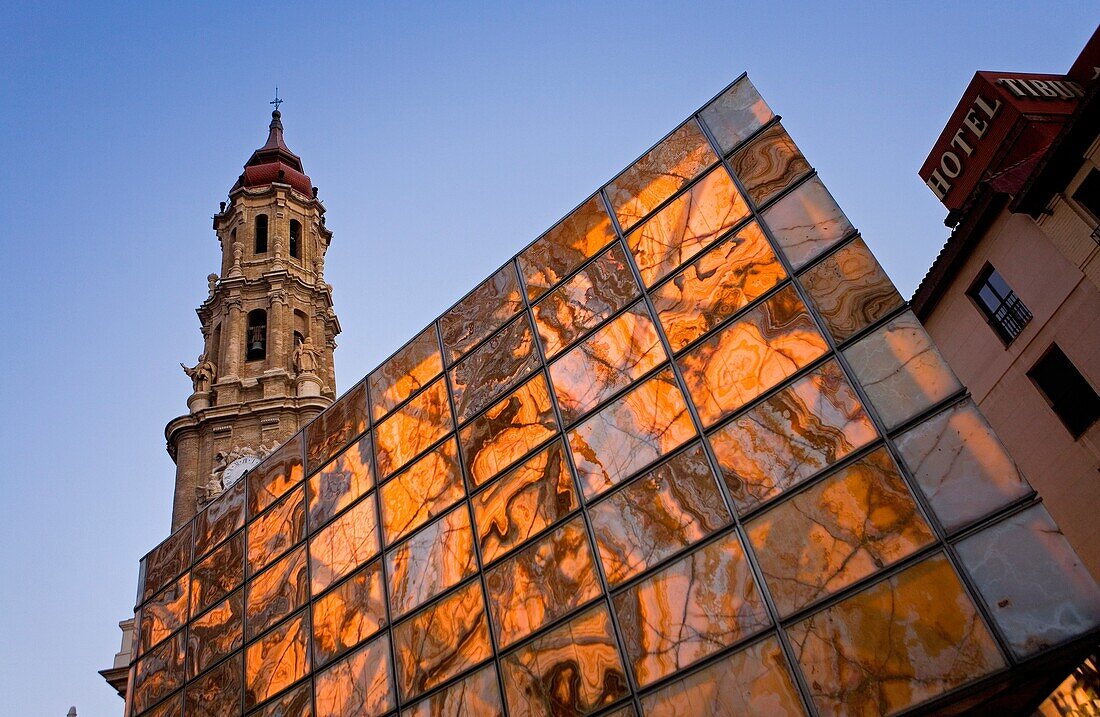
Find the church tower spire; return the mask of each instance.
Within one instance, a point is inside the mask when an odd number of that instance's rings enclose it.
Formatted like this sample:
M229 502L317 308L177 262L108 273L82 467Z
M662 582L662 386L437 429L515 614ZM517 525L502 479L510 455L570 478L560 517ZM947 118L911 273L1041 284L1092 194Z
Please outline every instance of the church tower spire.
M208 276L208 297L197 310L204 339L203 350L194 366L183 366L193 385L187 413L166 425L167 448L177 465L172 530L187 521L205 503L238 479L241 473L290 436L333 401L336 389L332 355L340 328L332 303L332 287L324 282L324 258L333 234L325 227L324 208L299 158L285 144L281 111L273 110L266 143L253 152L212 222L221 250L221 268Z

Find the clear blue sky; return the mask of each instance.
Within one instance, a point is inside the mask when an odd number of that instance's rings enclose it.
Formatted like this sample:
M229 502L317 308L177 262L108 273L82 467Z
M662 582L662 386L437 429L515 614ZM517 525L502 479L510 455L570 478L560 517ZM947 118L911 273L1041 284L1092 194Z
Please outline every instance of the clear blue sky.
M192 360L202 347L195 313L219 258L210 220L252 150L263 143L274 84L281 88L287 140L320 190L335 237L326 265L343 329L336 357L340 389L345 389L475 284L745 69L903 291L909 296L946 237L942 209L915 173L975 69L1063 72L1077 55L1100 16L1085 2L1014 4L894 3L885 8L741 3L626 3L520 7L521 3L397 7L261 3L48 5L7 1L0 8L0 215L3 219L5 340L0 353L0 713L60 717L74 703L82 717L119 715L122 705L95 672L109 666L135 592L137 559L167 534L174 466L164 450L164 423L184 411L189 385L177 362Z

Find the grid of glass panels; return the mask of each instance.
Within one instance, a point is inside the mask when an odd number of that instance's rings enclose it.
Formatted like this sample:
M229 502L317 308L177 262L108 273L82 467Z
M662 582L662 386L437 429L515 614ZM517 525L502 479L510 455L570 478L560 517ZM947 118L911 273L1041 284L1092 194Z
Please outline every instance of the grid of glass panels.
M128 715L293 715L788 714L897 713L1010 668L1100 625L1099 593L1027 483L841 210L747 78L741 78L433 323L142 561Z

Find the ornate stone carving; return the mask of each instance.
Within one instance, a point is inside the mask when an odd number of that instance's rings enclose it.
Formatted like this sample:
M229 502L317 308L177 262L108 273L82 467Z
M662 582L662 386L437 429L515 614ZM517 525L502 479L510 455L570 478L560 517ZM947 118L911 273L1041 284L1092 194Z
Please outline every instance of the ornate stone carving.
M293 357L294 367L296 375L304 373L315 373L319 363L319 353L314 347L311 338L307 336L302 343L298 344L294 351Z
M200 506L212 500L222 493L229 486L225 484L225 470L241 459L253 459L257 465L278 446L275 442L270 446L260 443L256 448L235 446L229 450L216 454L214 458L214 467L206 483L197 487L197 498Z
M188 367L181 362L180 364L185 373L193 381L193 389L195 393L205 393L209 391L216 377L216 366L207 358L205 354L201 354L198 358L196 365L192 367Z
M212 273L207 276L209 296L212 297L216 289L219 278L218 274Z

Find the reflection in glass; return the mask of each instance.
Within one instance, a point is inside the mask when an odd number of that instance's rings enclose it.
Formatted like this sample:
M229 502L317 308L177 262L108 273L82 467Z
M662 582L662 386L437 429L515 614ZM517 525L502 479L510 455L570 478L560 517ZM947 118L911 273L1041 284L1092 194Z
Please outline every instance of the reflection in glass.
M241 647L243 640L243 591L238 591L220 604L193 620L188 631L187 654L188 676L193 677L228 654Z
M391 608L395 618L422 604L431 597L456 584L475 571L477 567L473 551L473 538L467 506L463 503L446 515L428 526L387 554L387 571L389 576Z
M476 672L426 699L402 710L401 717L503 717L496 667L491 663Z
M799 278L818 310L834 340L841 342L903 305L904 301L882 268L868 249L862 238L857 236L854 240L817 264Z
M325 410L312 422L306 427L307 447L307 473L315 469L330 458L333 454L367 429L366 383L361 382Z
M439 379L375 427L375 444L378 470L382 478L387 477L453 429L453 423L444 381Z
M450 439L418 460L390 481L382 486L380 490L383 526L386 544L392 544L447 509L464 495L464 488L457 456L457 441Z
M185 669L184 658L185 652L184 631L179 631L172 637L149 651L136 663L130 689L131 700L135 714L147 708L182 685L185 678Z
M384 635L364 646L346 658L323 671L317 673L314 679L317 717L345 717L349 715L380 715L395 706L390 667L388 638Z
M195 520L195 558L201 557L244 525L245 515L245 481L239 481L227 489L200 511Z
M381 561L376 561L313 602L313 654L318 667L325 664L376 632L385 625L386 617L382 585Z
M499 271L476 288L440 318L439 322L444 349L448 352L447 361L452 363L483 339L491 334L524 306L518 278L513 262L509 262Z
M701 111L699 116L715 138L722 152L727 153L774 117L772 110L761 97L749 79L745 77L738 81Z
M138 627L138 655L142 654L150 647L160 642L185 623L188 618L189 592L189 575L185 574L171 585L163 590L142 607Z
M534 346L533 335L526 311L497 334L479 346L450 370L452 392L456 411L460 422L464 421L491 403L512 385L538 367L540 362Z
M312 683L308 681L292 689L269 702L262 708L253 712L249 713L248 717L313 717L312 700Z
M304 487L300 487L285 497L268 511L258 518L252 520L247 529L248 551L247 575L253 575L304 537Z
M191 597L192 613L197 614L224 597L244 581L244 533L238 533L191 569Z
M190 717L224 717L241 713L242 685L242 655L238 653L187 687L186 694L186 714Z
M371 440L368 434L351 446L316 473L308 480L309 503L308 507L309 531L313 532L371 488L374 482L371 466Z
M372 497L368 497L355 505L313 536L309 542L311 583L312 594L317 594L376 555L380 550L374 501Z
M527 289L528 300L534 301L585 260L594 255L615 238L614 231L599 195L593 196L517 256Z
M189 522L151 551L142 561L143 578L141 586L140 602L144 601L166 586L186 569L190 563L192 554L193 524Z
M249 516L255 516L273 503L301 481L303 475L302 452L302 432L289 439L258 465L247 472L244 479L247 483Z
M816 176L810 178L767 209L762 215L765 223L794 269L798 269L855 230L820 180Z
M368 380L373 418L378 420L441 373L443 366L434 324L424 330L372 373Z
M796 145L778 122L769 127L730 158L732 169L756 204L761 205L790 185L795 180L809 171L810 167Z
M246 587L247 596L246 607L248 635L250 639L303 605L308 597L308 581L305 546L301 546L252 579Z
M258 705L306 675L310 669L310 659L308 647L309 621L307 613L303 611L266 634L262 638L248 646L245 651L245 699L246 709Z

